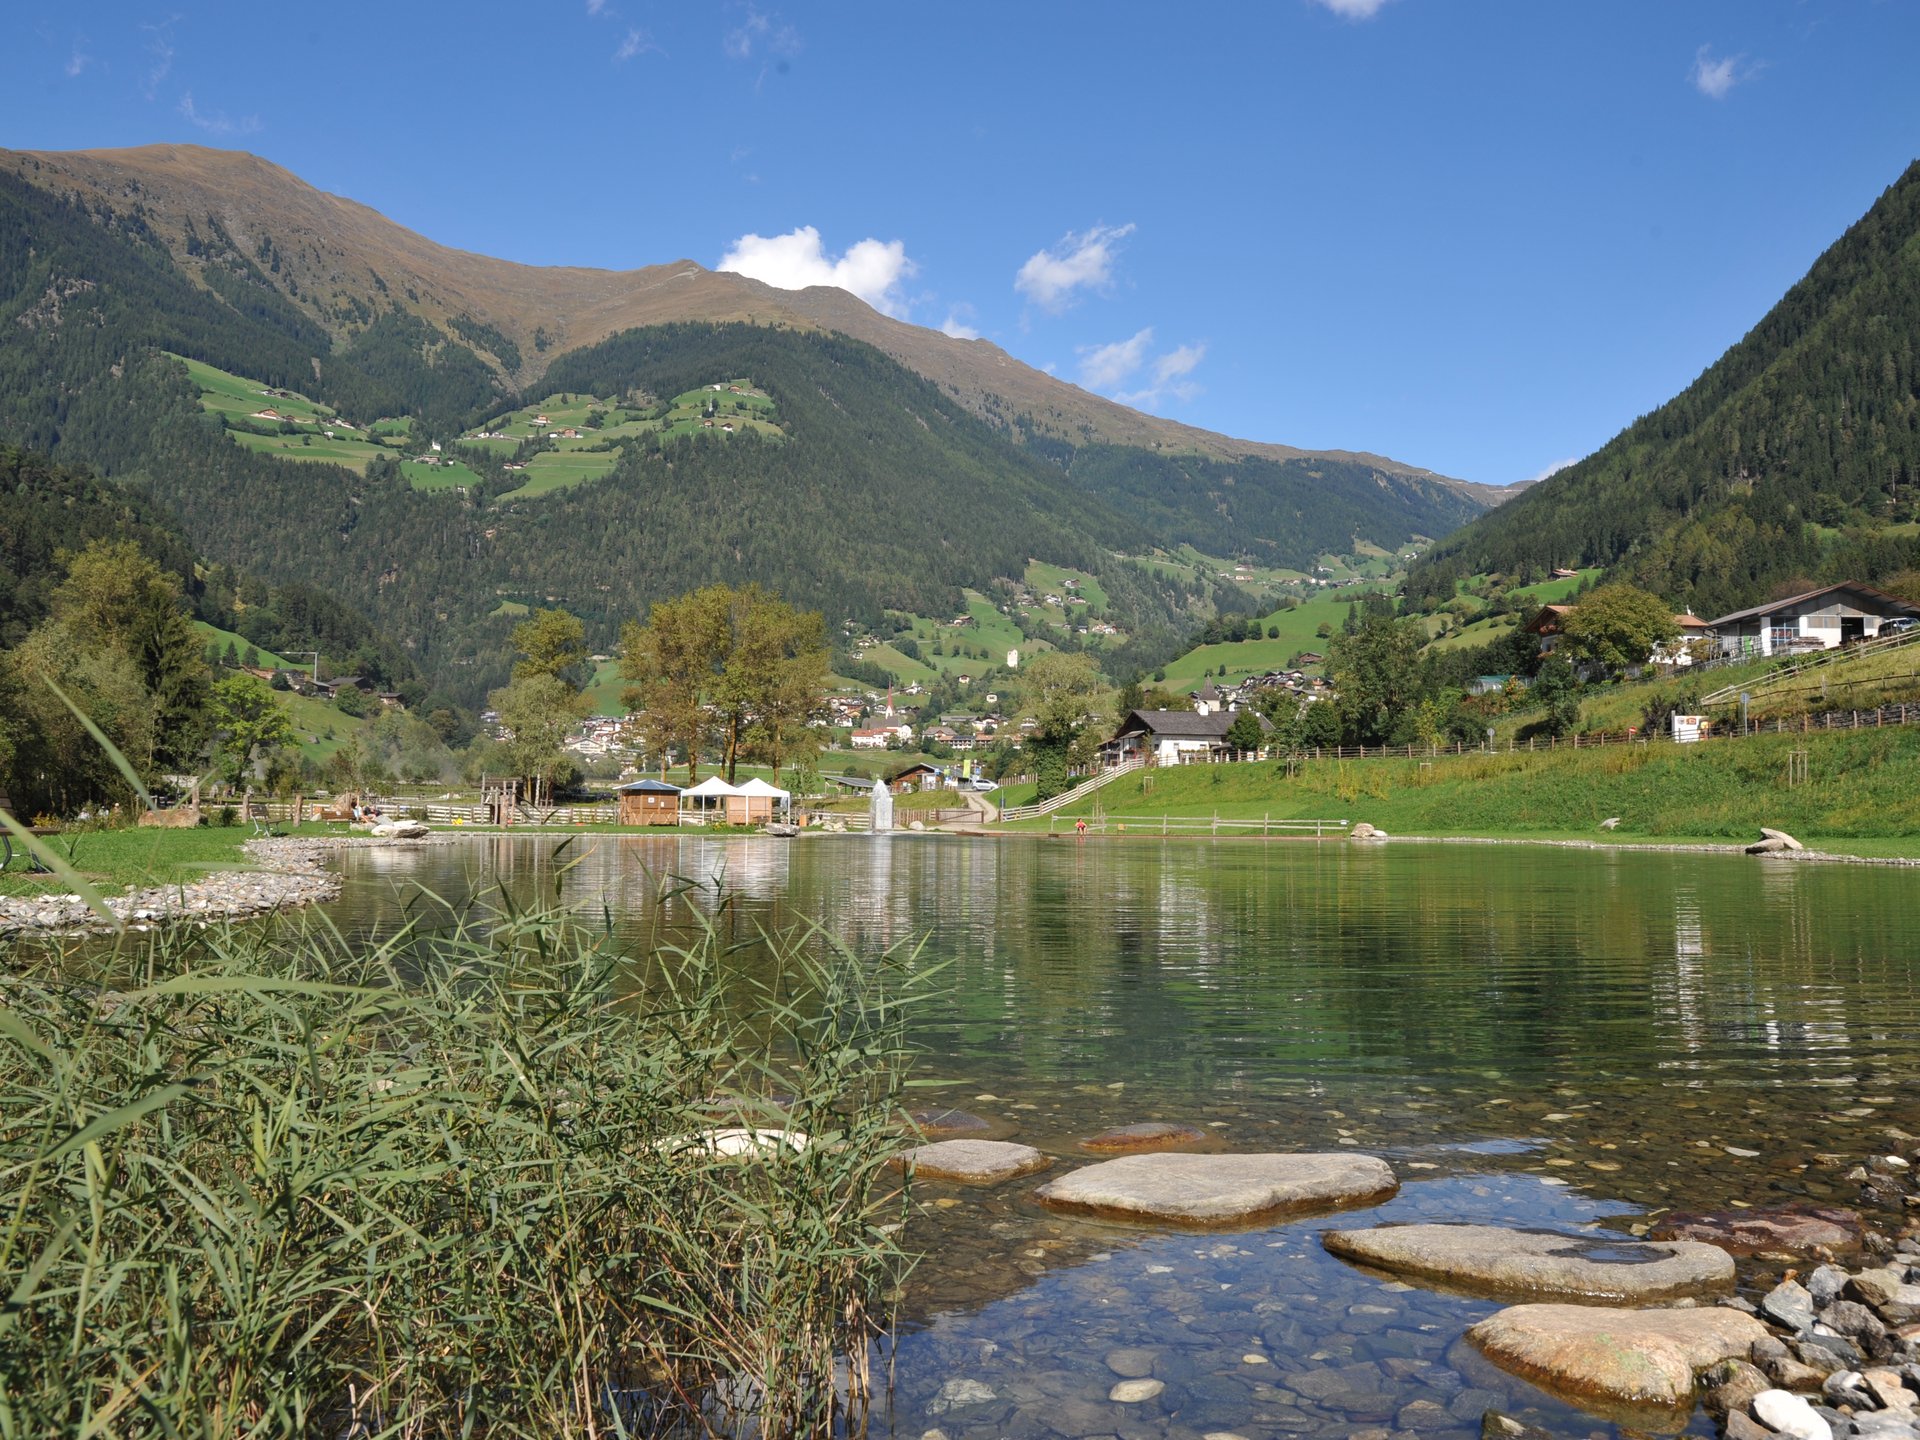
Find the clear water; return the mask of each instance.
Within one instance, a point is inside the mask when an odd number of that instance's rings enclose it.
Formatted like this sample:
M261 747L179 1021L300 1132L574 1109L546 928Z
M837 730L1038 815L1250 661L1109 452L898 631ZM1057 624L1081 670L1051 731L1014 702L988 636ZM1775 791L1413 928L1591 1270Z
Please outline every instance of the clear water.
M1327 1226L1443 1218L1615 1233L1661 1209L1859 1199L1843 1172L1920 1135L1920 872L1684 855L1479 846L1114 842L846 836L798 840L599 839L555 857L551 838L475 839L412 851L347 851L338 923L374 931L392 924L417 885L453 901L497 885L601 908L641 940L662 874L712 881L737 898L732 924L777 927L817 916L862 952L919 939L953 967L919 1031L931 1102L977 1112L1069 1166L1090 1159L1077 1142L1106 1126L1164 1117L1205 1127L1229 1148L1313 1151L1351 1146L1387 1157L1404 1181L1398 1198L1373 1210L1212 1235L1064 1219L1032 1204L1027 1181L988 1191L927 1186L891 1415L894 1433L998 1436L1477 1435L1482 1410L1503 1407L1569 1435L1624 1433L1489 1370L1458 1342L1495 1305L1382 1281L1327 1257L1316 1240ZM1144 1347L1167 1391L1144 1405L1110 1403L1112 1352ZM940 1390L952 1380L979 1381L995 1398L950 1408Z

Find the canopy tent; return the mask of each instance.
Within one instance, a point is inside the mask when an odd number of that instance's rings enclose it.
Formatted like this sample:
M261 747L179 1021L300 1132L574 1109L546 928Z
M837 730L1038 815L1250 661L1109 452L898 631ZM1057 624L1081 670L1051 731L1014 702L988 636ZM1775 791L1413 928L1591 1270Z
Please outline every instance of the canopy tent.
M781 811L791 809L791 793L781 789L758 777L752 777L737 788L737 798L727 801L729 822L746 824L771 823Z
M697 812L702 818L730 818L728 811L731 804L739 800L740 793L737 788L728 784L716 774L680 792L679 807L683 813L689 811Z
M777 787L765 780L758 777L754 777L737 787L737 792L742 795L772 799L783 807L791 803L791 792Z

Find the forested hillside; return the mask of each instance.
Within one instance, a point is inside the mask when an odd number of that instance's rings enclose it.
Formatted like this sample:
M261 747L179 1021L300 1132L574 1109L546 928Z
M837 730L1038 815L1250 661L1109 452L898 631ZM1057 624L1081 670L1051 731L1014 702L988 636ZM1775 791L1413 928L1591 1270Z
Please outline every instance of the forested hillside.
M1708 615L1753 601L1778 582L1847 577L1871 580L1914 563L1920 550L1920 335L1920 164L1915 165L1831 248L1754 329L1677 398L1636 422L1602 449L1478 520L1431 550L1409 581L1409 597L1445 599L1459 576L1490 571L1537 578L1552 566L1619 565L1632 580Z
M382 635L331 636L320 648L357 655L384 678L412 668L471 703L505 676L508 630L521 607L563 605L583 618L598 649L652 601L714 582L757 581L841 624L880 625L889 611L938 616L966 608L963 591L1022 577L1035 559L1096 576L1122 631L1170 654L1175 635L1222 608L1252 603L1210 577L1199 581L1122 559L1189 542L1209 552L1304 569L1321 553L1445 532L1479 505L1441 480L1351 458L1227 459L1064 442L992 420L866 343L827 330L743 323L651 326L543 358L542 392L576 391L644 408L735 376L751 376L778 410L780 433L627 434L603 446L605 478L537 494L502 452L458 445L459 434L521 397L469 341L502 363L527 360L509 335L463 311L442 330L381 279L318 310L290 243L242 233L214 213L159 216L142 200L50 191L0 168L0 437L151 493L209 565L292 595L307 590L364 613ZM350 469L317 447L297 464L236 444L175 355L329 406L364 430L380 420L402 455L441 440L463 464L411 474L381 449ZM243 630L238 612L204 617Z
M1481 506L1434 479L1384 471L1361 461L1317 456L1278 461L1253 457L1233 461L1197 454L1163 454L1131 447L1092 445L1071 452L1055 447L1074 486L1103 500L1167 545L1189 544L1208 553L1249 557L1260 564L1310 570L1320 555L1346 553L1358 536L1389 546L1415 535L1446 535L1481 512Z

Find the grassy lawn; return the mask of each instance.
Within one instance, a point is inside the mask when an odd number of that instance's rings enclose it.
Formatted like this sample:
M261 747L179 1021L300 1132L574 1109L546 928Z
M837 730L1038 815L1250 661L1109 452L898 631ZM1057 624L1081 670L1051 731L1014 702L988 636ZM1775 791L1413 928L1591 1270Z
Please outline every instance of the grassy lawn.
M1773 736L1681 746L1666 744L1410 760L1309 761L1290 779L1279 762L1176 768L1123 776L1061 813L1068 819L1099 809L1110 816L1366 820L1394 834L1609 838L1597 828L1602 819L1620 817L1610 839L1751 841L1763 824L1783 828L1810 845L1852 840L1920 849L1920 727L1825 734ZM1789 751L1808 751L1808 783L1788 786Z
M68 859L84 877L108 894L152 885L190 883L212 870L239 868L247 863L240 846L254 834L250 825L189 829L131 829L63 834L45 838L56 854ZM69 888L53 876L28 874L16 842L14 862L0 876L0 895L65 894ZM313 833L324 833L323 827L303 827Z
M369 442L340 438L330 440L319 434L262 434L240 429L231 429L227 432L244 448L284 459L342 465L363 473L371 459L383 452L383 447Z
M242 635L216 627L204 621L196 620L192 624L205 641L217 645L223 654L230 643L242 657L251 646L256 652L260 666L282 669L296 669L302 667L263 648L255 646Z
M617 450L587 452L572 450L558 450L539 453L528 460L524 482L517 488L502 495L500 499L531 498L601 479L612 472L620 458Z
M1316 633L1323 624L1337 634L1351 605L1362 591L1342 589L1310 599L1292 609L1273 612L1260 620L1262 631L1277 629L1280 637L1198 647L1166 666L1165 686L1176 691L1198 688L1210 668L1218 678L1224 668L1227 678L1236 679L1284 666L1292 656L1303 651L1326 652L1330 639Z
M416 490L428 491L452 489L458 487L470 487L479 483L480 477L466 465L457 461L435 465L405 460L401 465L402 472Z

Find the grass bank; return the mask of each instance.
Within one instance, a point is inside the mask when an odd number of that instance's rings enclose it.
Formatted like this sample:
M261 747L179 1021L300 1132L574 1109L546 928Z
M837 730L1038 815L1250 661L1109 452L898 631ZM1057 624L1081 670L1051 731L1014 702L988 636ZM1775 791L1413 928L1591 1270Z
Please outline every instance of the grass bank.
M1661 743L1594 750L1484 755L1431 760L1306 761L1291 778L1280 762L1189 767L1136 773L1118 779L1060 813L1063 822L1098 811L1110 817L1365 820L1391 833L1597 839L1601 820L1620 817L1613 839L1751 840L1762 824L1782 828L1805 841L1871 841L1879 853L1920 853L1920 727L1818 735L1761 737L1684 746ZM1794 751L1806 752L1806 780L1790 784ZM1019 828L1047 829L1044 819Z
M83 877L109 893L150 886L192 883L213 870L238 868L248 863L241 847L254 833L251 826L176 829L72 830L44 838L56 853L73 864ZM31 873L17 843L13 862L0 875L0 895L15 896L66 892L68 887L52 875ZM292 833L326 834L327 826L305 826Z
M906 956L855 957L808 931L748 968L710 926L671 951L631 957L555 915L477 916L471 930L407 934L359 951L319 922L155 938L127 951L8 951L1 994L0 1260L10 1289L0 1430L7 1434L235 1437L691 1434L827 1435L861 1430L870 1354L903 1262L892 1235L907 1202L887 1159L897 1148L906 1000L924 977ZM803 1136L733 1159L695 1138L719 1123Z

